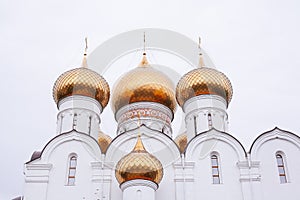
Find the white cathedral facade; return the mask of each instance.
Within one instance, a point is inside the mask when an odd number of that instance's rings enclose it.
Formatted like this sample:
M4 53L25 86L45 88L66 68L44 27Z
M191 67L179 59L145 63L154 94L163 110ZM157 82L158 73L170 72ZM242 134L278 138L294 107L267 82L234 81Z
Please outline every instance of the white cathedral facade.
M111 91L104 77L87 67L86 53L81 67L70 70L60 75L53 87L53 96L58 108L57 121L57 134L39 151L34 152L24 169L25 183L23 196L16 199L33 200L62 200L66 199L79 200L185 200L205 199L214 200L296 200L300 198L300 136L277 128L262 134L253 141L251 148L246 150L238 140L228 132L228 120L227 109L233 94L232 86L226 75L216 69L206 66L200 54L199 67L186 73L176 85L163 73L148 63L146 53L144 53L141 63L134 69L121 76ZM112 138L100 130L101 114L110 100L118 126L116 136ZM173 136L172 125L175 111L178 106L184 111L186 131L178 136Z

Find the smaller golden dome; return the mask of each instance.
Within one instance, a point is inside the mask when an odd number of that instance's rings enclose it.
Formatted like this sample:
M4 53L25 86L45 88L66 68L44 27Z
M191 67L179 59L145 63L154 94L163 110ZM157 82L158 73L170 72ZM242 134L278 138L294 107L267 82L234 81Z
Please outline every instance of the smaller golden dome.
M101 131L99 131L98 138L98 143L100 147L102 153L105 154L107 149L110 144L112 140L112 138L108 135L106 134Z
M114 114L122 107L129 104L139 102L152 102L159 103L168 107L171 111L175 112L176 108L175 89L173 82L169 78L169 77L160 71L153 68L148 62L145 55L144 55L143 59L139 66L123 75L116 83L112 95L112 99L111 103Z
M229 104L232 98L233 91L230 81L225 74L215 69L206 67L200 67L193 70L184 75L180 80L177 85L176 92L176 96L178 104L182 107L187 100L193 97L201 95L208 95L206 94L218 95L222 97L227 101L227 105Z
M136 144L134 148L130 153L126 155L118 162L116 166L115 175L119 183L121 184L127 181L138 179L148 180L153 182L157 184L159 184L163 176L163 168L161 163L157 158L146 151L140 137L140 135L137 140Z
M184 153L185 149L187 145L187 137L186 132L183 133L178 135L174 140L174 141L177 145L180 151L180 153Z
M53 90L53 96L56 103L57 103L64 98L70 96L76 95L80 95L90 97L96 100L100 103L103 109L107 104L109 99L110 93L109 85L103 77L94 71L85 67L79 67L81 68L76 68L68 71L59 76L54 85Z

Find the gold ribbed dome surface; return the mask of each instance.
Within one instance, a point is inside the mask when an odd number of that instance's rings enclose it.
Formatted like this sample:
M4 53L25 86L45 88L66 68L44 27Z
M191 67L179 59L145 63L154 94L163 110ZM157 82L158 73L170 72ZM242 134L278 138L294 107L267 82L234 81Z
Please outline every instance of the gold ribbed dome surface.
M115 175L119 183L121 184L127 181L138 179L148 180L153 182L157 184L159 184L163 176L163 168L161 163L157 158L146 151L140 137L138 137L136 144L134 148L130 153L126 155L118 162L116 166Z
M180 153L184 153L185 149L187 145L187 136L185 132L177 136L174 140L174 141L178 147L180 151Z
M101 131L99 131L98 138L98 143L100 147L101 151L101 152L105 154L107 150L108 146L109 146L112 140L112 138L108 135L106 134Z
M121 77L117 82L114 87L111 104L114 114L122 107L129 104L137 102L154 102L159 103L166 106L174 112L175 112L176 108L175 89L174 85L170 79L163 73L155 69L150 65L142 62L142 66L140 66L128 72Z
M178 104L182 107L187 100L191 98L196 96L210 94L214 95L218 95L222 97L226 100L228 105L232 98L233 93L232 86L230 80L226 76L226 75L216 69L204 67L200 67L193 70L184 75L180 80L177 85L176 92L176 96Z
M109 85L103 77L94 71L90 69L83 67L79 67L81 68L76 68L68 71L59 76L54 85L53 90L53 96L56 103L57 103L62 99L69 96L76 95L80 95L89 97L93 98L99 102L103 109L107 104L109 99L110 93Z

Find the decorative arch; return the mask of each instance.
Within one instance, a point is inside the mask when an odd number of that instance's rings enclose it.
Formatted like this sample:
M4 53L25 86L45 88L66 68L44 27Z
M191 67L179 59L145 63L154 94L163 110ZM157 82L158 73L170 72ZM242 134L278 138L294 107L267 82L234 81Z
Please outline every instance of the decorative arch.
M36 158L35 160L28 161L26 164L33 162L37 162L37 160L38 160L43 163L48 163L48 161L56 147L57 147L62 144L73 140L80 141L86 146L89 153L96 159L100 159L101 157L101 151L100 147L95 139L88 135L87 134L78 132L74 130L72 130L72 131L60 134L50 140L44 147L40 154L40 158Z
M106 153L106 160L110 160L116 164L118 161L120 159L131 151L135 143L138 134L142 134L142 139L146 149L148 151L155 156L160 160L163 166L167 166L180 159L180 152L178 147L171 137L161 132L151 129L145 125L141 125L141 127L125 132L121 134L114 138L108 147ZM161 145L160 149L156 150L156 143ZM147 140L151 140L151 142L147 142ZM152 147L147 145L152 144Z
M261 147L266 143L273 140L282 140L287 141L292 144L295 145L300 151L300 137L293 133L280 129L277 127L275 127L275 128L269 131L263 133L256 138L252 144L249 152L251 156L252 159L257 159L258 153Z
M222 141L232 147L239 159L240 160L245 160L247 156L247 153L242 145L236 138L229 134L225 132L222 132L213 128L209 130L204 132L197 135L191 140L189 142L187 145L185 153L187 159L193 158L192 157L193 153L199 144L200 144L206 141ZM211 151L208 148L206 156L210 155Z

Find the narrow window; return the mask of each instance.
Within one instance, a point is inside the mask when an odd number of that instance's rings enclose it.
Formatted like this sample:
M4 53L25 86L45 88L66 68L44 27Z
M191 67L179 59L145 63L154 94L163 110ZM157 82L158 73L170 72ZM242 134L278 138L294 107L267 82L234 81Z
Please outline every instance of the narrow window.
M196 136L197 133L197 116L194 116L194 130Z
M89 135L91 133L92 125L92 118L93 117L89 116L89 128L88 126L89 130L88 133L89 131Z
M285 169L283 158L281 154L277 153L276 156L278 171L279 173L280 183L287 183L287 181Z
M75 113L73 119L73 129L75 129L77 125L77 113Z
M136 194L137 192L137 198L138 200L142 200L142 191L141 190L137 190Z
M75 183L75 177L77 162L77 157L75 156L71 156L69 162L68 178L68 183L66 184L70 185L74 185Z
M212 118L210 112L208 115L208 124L209 128L212 128Z
M60 117L60 122L59 129L59 133L63 132L62 131L63 119L64 118L63 113Z
M220 184L220 179L219 166L218 159L217 155L213 154L212 156L211 154L211 158L212 172L213 184Z

